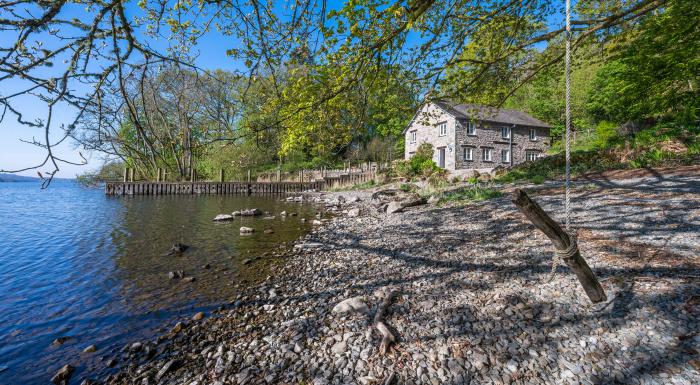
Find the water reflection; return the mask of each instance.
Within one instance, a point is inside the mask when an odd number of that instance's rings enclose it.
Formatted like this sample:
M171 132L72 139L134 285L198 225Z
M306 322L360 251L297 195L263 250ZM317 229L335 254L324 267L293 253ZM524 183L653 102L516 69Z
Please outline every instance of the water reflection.
M66 181L52 186L50 192L40 191L35 184L0 184L0 383L45 383L60 366L69 363L77 367L74 380L77 384L83 375L103 372L106 366L102 358L111 356L129 341L150 338L153 333L170 325L179 317L189 316L196 309L213 307L236 296L236 285L244 281L254 281L268 274L268 259L264 258L245 266L242 260L268 254L279 247L280 243L293 241L309 229L309 225L300 221L302 217L311 218L315 212L313 208L271 198L204 196L177 196L108 198L100 190L86 190ZM211 221L215 215L253 207L269 212L269 216L238 218L231 222L219 223ZM192 246L180 255L164 255L175 241ZM191 282L168 278L168 271L182 270L195 281ZM52 347L51 342L60 335L73 337L61 345ZM257 232L244 236L238 234L241 226L253 227ZM80 353L89 344L96 344L99 350L93 354ZM283 210L300 213L286 218L278 216ZM271 229L273 234L265 234L264 229Z

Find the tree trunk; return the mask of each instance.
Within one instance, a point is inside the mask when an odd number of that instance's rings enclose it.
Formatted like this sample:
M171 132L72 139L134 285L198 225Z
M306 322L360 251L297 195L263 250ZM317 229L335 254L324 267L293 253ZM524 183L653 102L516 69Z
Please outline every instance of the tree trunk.
M572 241L569 234L562 229L560 225L553 220L547 213L522 190L518 189L514 192L513 202L524 215L540 230L548 237L555 247L560 253L565 251L570 248ZM581 255L576 244L575 249L563 256L565 262L574 272L589 298L594 303L596 303L608 300L605 293L597 278Z

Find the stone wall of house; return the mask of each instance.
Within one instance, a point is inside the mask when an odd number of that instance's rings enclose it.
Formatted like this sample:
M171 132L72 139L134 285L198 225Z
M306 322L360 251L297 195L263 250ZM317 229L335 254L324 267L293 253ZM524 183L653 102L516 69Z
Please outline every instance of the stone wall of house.
M456 164L455 138L456 132L456 118L434 104L430 103L423 106L410 125L405 134L405 159L409 159L415 152L418 147L421 143L431 143L434 149L433 158L436 164L439 164L439 148L445 148L445 169L454 171ZM439 136L439 130L438 125L444 121L447 125L447 134L443 136ZM412 141L412 132L416 131L416 140Z
M467 121L461 121L457 123L456 138L456 169L476 169L481 170L494 168L501 165L508 167L510 162L503 162L501 152L510 148L509 139L502 137L501 128L509 125L481 121L477 122L475 135L467 135ZM549 148L549 129L537 127L516 126L510 130L513 137L512 156L514 165L526 161L526 151L532 151L542 155ZM472 160L464 160L463 151L465 147L472 148ZM485 161L483 155L484 148L491 149L491 161ZM530 127L535 129L537 134L536 140L529 140Z

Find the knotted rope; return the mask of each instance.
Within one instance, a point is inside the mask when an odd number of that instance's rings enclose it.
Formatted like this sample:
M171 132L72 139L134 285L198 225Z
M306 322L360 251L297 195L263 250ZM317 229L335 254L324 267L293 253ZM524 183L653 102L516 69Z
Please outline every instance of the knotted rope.
M577 249L577 245L575 237L571 236L570 203L570 142L571 120L570 95L570 77L571 55L571 39L570 6L570 0L566 0L566 30L565 53L565 228L569 235L571 243L567 249L563 251L557 250L554 255L552 262L551 269L548 281L552 281L559 263L559 258L571 258Z

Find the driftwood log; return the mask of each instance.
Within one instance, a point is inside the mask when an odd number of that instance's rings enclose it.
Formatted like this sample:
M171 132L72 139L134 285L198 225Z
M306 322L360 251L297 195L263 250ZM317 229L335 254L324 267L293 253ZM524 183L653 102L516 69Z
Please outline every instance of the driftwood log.
M372 329L376 330L381 337L381 342L379 348L379 353L382 355L386 354L389 347L395 341L395 337L391 332L384 322L385 314L393 299L397 292L391 289L385 288L374 294L381 299L381 301L374 316L372 324Z
M513 198L513 202L524 215L540 230L547 236L554 245L558 254L575 274L590 300L594 303L602 302L608 300L605 293L597 278L584 259L580 254L578 247L574 239L535 202L522 190L516 189Z

